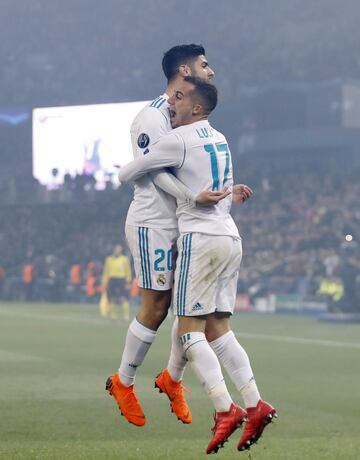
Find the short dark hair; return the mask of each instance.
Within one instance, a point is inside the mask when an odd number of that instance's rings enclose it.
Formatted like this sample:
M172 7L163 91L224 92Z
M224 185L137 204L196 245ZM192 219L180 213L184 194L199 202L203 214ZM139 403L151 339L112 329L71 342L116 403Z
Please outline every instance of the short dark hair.
M187 76L183 79L194 86L193 92L194 96L198 98L205 111L207 115L211 113L215 108L217 104L218 98L218 93L217 89L215 85L206 80L204 80L198 77Z
M199 56L201 55L205 55L205 50L202 45L192 44L185 44L181 45L175 46L165 52L163 57L162 64L163 71L169 83L177 74L179 66L185 64L189 64Z

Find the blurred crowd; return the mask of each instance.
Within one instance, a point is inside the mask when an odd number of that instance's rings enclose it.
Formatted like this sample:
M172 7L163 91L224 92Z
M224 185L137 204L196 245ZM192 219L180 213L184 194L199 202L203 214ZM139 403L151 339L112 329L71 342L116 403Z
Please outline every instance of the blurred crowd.
M339 164L328 165L320 171L310 162L291 169L276 169L273 165L252 172L255 193L252 199L241 207L233 207L233 215L242 235L244 253L240 281L241 290L249 290L257 294L268 295L272 293L292 293L300 296L324 294L330 305L345 310L360 310L359 292L360 288L360 248L358 244L360 233L360 204L357 197L360 192L359 169L339 168ZM330 287L328 292L323 288L325 280Z
M326 299L331 309L349 311L360 311L360 248L358 244L360 236L359 167L345 167L339 161L316 168L312 162L300 162L296 167L282 163L278 165L265 161L247 161L238 157L233 168L242 174L236 179L253 187L255 195L245 204L233 207L233 215L242 236L244 253L238 286L238 292L249 296L251 301L259 297L283 294L292 294L300 296L318 296ZM48 191L48 203L35 204L1 205L0 240L0 298L61 301L83 301L97 298L96 290L89 296L88 276L100 280L104 258L111 253L115 243L127 248L124 238L124 227L127 209L132 195L132 187L124 186L117 190L110 188L100 191L84 187L78 193L66 184L61 189ZM30 265L32 278L31 289L25 281L25 268ZM74 283L74 268L77 264L79 284ZM64 201L65 191L71 192Z

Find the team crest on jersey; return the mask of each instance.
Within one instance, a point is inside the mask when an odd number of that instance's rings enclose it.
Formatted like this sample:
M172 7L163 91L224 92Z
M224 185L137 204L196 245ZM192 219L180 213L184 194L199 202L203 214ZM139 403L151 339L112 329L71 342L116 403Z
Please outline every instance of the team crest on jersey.
M166 278L164 274L160 274L159 276L158 274L157 280L157 284L161 286L164 286L166 282Z
M145 133L141 133L138 138L137 142L139 147L141 148L145 148L149 145L150 141L150 140L149 136Z

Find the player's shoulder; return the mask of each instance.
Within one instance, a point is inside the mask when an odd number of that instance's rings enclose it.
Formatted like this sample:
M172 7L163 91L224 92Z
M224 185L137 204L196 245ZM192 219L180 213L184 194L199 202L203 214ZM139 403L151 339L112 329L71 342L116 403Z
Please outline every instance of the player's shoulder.
M169 123L170 117L168 109L168 103L166 98L160 95L159 97L150 102L144 107L140 111L135 118L133 123L133 127L146 123L152 124L161 122L165 123Z
M169 105L167 100L167 96L164 94L159 96L150 102L144 107L143 112L145 115L149 114L153 117L156 113L164 115L169 118L169 114L168 109Z
M150 108L160 109L168 106L167 99L167 98L164 94L159 96L149 103L148 106Z
M210 126L213 136L219 139L219 141L221 141L227 143L227 141L225 135L223 133L216 129L211 126Z

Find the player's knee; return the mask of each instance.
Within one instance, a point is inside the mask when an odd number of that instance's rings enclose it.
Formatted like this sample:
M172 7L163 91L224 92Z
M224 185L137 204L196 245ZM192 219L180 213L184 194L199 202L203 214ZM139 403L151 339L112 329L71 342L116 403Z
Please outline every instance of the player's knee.
M159 327L163 321L164 321L167 316L168 312L168 308L164 307L164 305L159 305L161 306L156 306L153 311L153 316L154 320L158 326Z
M158 296L157 298L147 299L147 302L143 302L143 303L138 315L139 320L146 326L156 331L158 328L165 319L168 313L170 303L168 299L164 297Z
M137 316L139 321L145 326L153 330L157 330L165 319L167 315L167 311L162 310L164 309L151 308L151 309L147 308L146 310L141 309L139 313Z
M205 332L206 338L208 342L212 342L212 341L216 340L231 330L229 318L230 318L230 314L224 313L226 314L216 314L210 315L207 321Z

